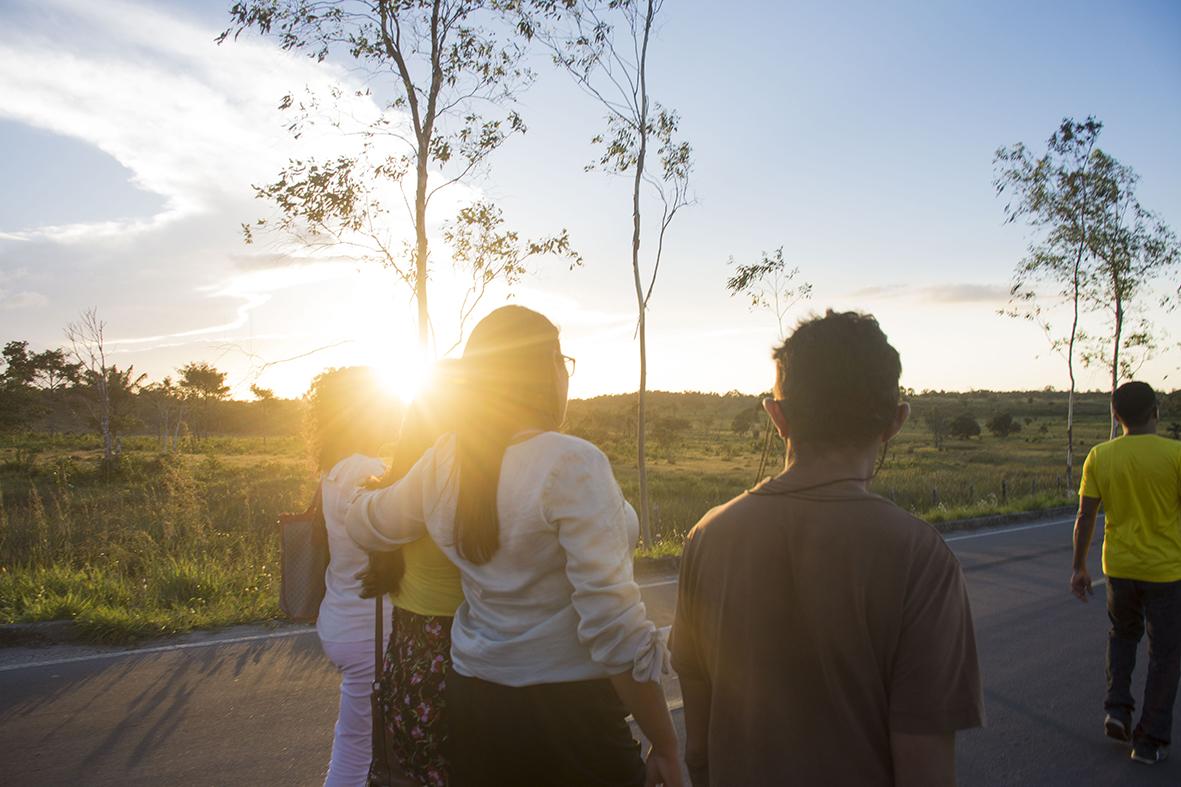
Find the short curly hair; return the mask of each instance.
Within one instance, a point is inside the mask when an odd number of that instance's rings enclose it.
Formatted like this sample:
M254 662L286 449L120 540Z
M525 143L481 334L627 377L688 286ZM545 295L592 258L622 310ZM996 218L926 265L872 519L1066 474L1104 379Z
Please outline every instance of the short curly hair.
M775 396L790 426L791 438L794 444L843 448L868 444L881 436L893 422L899 402L900 357L872 315L828 310L824 316L803 321L786 341L772 352L776 367Z

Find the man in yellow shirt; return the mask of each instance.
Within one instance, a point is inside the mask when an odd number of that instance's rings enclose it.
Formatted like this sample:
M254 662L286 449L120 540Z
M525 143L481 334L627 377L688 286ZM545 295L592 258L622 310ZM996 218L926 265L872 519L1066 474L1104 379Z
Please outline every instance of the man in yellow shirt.
M1129 382L1116 389L1111 404L1124 435L1093 447L1084 463L1079 512L1075 527L1072 592L1085 603L1093 585L1085 563L1101 502L1105 511L1105 532L1102 556L1107 582L1107 608L1111 623L1107 651L1106 735L1117 740L1133 740L1132 759L1149 765L1166 759L1171 736L1173 708L1181 675L1181 442L1156 435L1159 413L1155 391L1143 382ZM1150 646L1146 683L1140 721L1133 731L1131 725L1135 703L1130 688L1138 645L1147 627Z

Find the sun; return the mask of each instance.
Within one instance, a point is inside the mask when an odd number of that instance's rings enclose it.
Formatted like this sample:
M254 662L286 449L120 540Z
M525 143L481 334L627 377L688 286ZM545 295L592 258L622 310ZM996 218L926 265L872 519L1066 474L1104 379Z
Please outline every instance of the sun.
M382 385L388 392L396 396L405 404L413 402L429 378L433 363L423 354L413 351L406 354L387 358L370 364Z

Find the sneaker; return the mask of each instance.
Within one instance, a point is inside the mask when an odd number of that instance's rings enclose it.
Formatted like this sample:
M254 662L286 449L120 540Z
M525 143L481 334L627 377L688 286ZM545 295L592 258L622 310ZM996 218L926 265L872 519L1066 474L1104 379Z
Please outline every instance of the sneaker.
M1128 720L1109 713L1105 716L1104 729L1106 736L1114 740L1124 742L1131 741L1130 725Z
M1168 745L1164 744L1160 744L1147 738L1141 738L1135 741L1131 754L1131 759L1138 762L1148 764L1154 764L1164 761L1168 755Z

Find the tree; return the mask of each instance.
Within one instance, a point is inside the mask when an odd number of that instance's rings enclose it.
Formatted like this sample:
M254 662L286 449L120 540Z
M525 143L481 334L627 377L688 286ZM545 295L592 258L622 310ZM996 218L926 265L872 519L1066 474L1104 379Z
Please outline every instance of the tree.
M136 374L133 365L121 370L115 364L105 367L105 372L88 369L84 372L76 390L78 400L85 406L87 422L104 436L104 449L109 438L111 446L111 460L106 459L104 450L104 461L108 463L117 461L121 452L119 436L137 426L138 420L135 415L137 397L147 377L146 373Z
M645 543L653 543L646 468L647 340L647 311L661 265L667 231L678 212L692 203L688 187L692 164L692 147L676 138L680 116L652 99L648 81L648 55L655 20L663 4L661 0L585 0L562 16L563 30L555 24L544 29L525 14L523 25L538 32L538 38L549 47L554 59L606 113L606 129L591 139L600 148L600 157L586 168L631 178L632 235L631 240L632 284L636 301L639 356L639 380L637 410L637 462L641 535ZM662 206L650 271L645 271L641 258L643 199L646 192ZM653 146L659 167L648 166Z
M111 384L113 367L108 366L105 349L105 322L99 319L95 307L81 313L80 319L67 325L65 333L72 354L89 389L85 402L91 417L103 440L103 468L109 471L116 458L115 449Z
M1109 370L1113 395L1122 380L1133 376L1139 367L1156 349L1156 331L1145 317L1134 317L1139 296L1159 279L1170 281L1181 260L1181 249L1173 232L1159 217L1144 208L1136 198L1135 191L1139 178L1133 170L1102 151L1095 151L1093 168L1096 196L1096 227L1088 238L1089 248L1096 262L1089 295L1096 309L1107 312L1109 330L1086 354L1084 361L1101 364ZM1180 288L1164 297L1162 305L1175 306ZM1118 435L1118 421L1112 413L1111 437Z
M205 362L186 364L179 371L180 377L177 388L192 405L197 416L198 434L202 437L208 437L212 420L212 411L216 403L225 399L228 395L230 389L225 383L226 373L218 370Z
M801 269L797 266L788 271L783 255L783 247L779 247L772 255L762 251L761 261L747 265L736 265L734 257L730 257L729 264L736 267L734 275L728 280L726 285L732 296L742 294L750 298L752 309L763 308L773 311L777 319L780 341L786 337L784 320L789 310L801 301L810 298L813 287L810 282L796 281Z
M343 59L350 69L365 73L368 88L354 97L382 96L381 111L374 120L349 127L337 116L328 121L343 134L357 135L361 152L324 161L292 159L273 182L255 189L257 196L273 204L279 215L273 227L311 248L333 247L391 268L412 289L417 308L418 337L424 353L430 342L432 325L428 301L430 249L427 214L433 197L445 187L468 180L487 167L491 155L512 135L527 130L519 113L504 109L534 78L522 62L533 28L520 22L523 6L534 7L540 23L566 3L550 0L243 0L230 7L231 25L218 40L252 29L277 38L284 49L304 51L315 60ZM322 110L318 97L287 94L279 108L298 113L290 128L297 138ZM385 195L393 186L414 229L414 244L400 244L392 229L394 209ZM486 286L492 266L472 271L475 301ZM569 247L565 232L532 242L536 247ZM456 227L477 215L459 211ZM245 241L252 242L254 229L244 224ZM344 97L338 89L331 97L338 102ZM475 306L461 314L461 326ZM261 218L255 228L272 224Z
M967 413L962 413L951 420L948 429L950 436L965 440L981 435L981 428L975 417Z
M145 386L139 395L152 409L162 451L179 450L180 434L187 405L185 394L174 382L171 376L165 376L161 382Z
M267 437L271 429L271 419L275 398L273 390L262 387L253 383L250 387L251 394L255 396L257 401L255 406L261 411L261 416L263 436L263 445L266 446Z
M1003 439L1009 437L1010 435L1021 431L1022 425L1014 419L1011 413L1007 412L997 414L990 418L986 425L988 429L993 435ZM1031 423L1031 418L1026 420Z
M944 450L946 438L950 430L951 421L949 417L944 413L940 411L932 411L925 414L923 418L924 424L931 434L934 448L938 451Z
M744 408L735 415L731 423L731 430L737 434L744 435L757 429L759 421L758 416L755 410L751 408Z
M1102 123L1090 116L1080 123L1066 117L1048 140L1045 154L1035 159L1023 144L998 149L994 158L996 194L1012 197L1004 206L1006 224L1024 220L1039 233L1015 271L1009 306L1001 314L1036 322L1046 335L1053 350L1065 358L1069 380L1066 434L1066 483L1072 484L1074 457L1073 445L1076 386L1075 363L1077 344L1086 337L1080 331L1080 307L1087 275L1085 263L1094 227L1092 217L1096 198L1093 184L1092 158ZM1066 337L1062 337L1048 319L1051 305L1041 303L1040 284L1049 284L1058 288L1056 299L1071 304L1071 322Z
M1168 426L1168 431L1172 439L1177 440L1181 440L1181 423L1173 422Z
M81 374L81 367L78 363L69 361L68 353L63 347L36 353L32 359L37 387L51 393L55 393L79 382Z

